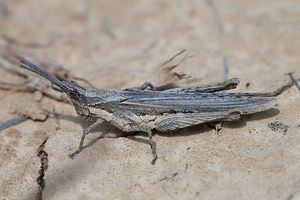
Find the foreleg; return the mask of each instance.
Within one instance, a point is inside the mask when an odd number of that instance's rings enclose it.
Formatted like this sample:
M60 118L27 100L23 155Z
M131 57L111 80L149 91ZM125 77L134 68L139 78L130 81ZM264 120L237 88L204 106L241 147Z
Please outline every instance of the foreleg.
M83 132L79 146L77 150L69 155L71 159L72 158L73 159L75 155L76 155L82 151L84 147L83 146L86 135L90 133L94 128L103 122L103 119L99 118L97 118L97 120L83 131Z

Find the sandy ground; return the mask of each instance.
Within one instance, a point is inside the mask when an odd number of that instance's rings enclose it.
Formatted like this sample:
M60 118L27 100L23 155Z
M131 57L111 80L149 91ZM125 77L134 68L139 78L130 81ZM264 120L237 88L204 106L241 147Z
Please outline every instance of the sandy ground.
M25 92L0 91L0 123L16 116L15 109L36 104L51 113L46 121L29 120L0 132L0 199L193 199L300 199L300 94L295 85L276 98L276 107L268 111L244 117L237 122L225 123L223 131L218 136L206 124L167 134L157 134L153 137L157 143L158 158L156 165L151 165L152 154L145 133L127 137L96 139L103 133L114 135L121 133L109 124L102 124L89 136L87 142L95 142L72 160L67 156L78 147L82 131L88 124L82 119L78 118L72 105L44 97L37 103L33 93ZM183 49L187 49L185 54L194 56L180 65L175 71L189 73L193 78L180 81L178 85L198 85L222 81L224 77L224 58L227 62L229 71L228 78L239 77L241 84L233 92L272 92L290 80L287 73L294 72L294 78L300 78L299 70L300 62L299 50L300 42L300 4L298 0L284 1L280 0L176 1L146 0L142 1L132 0L97 1L89 0L58 1L12 0L8 1L2 0L0 6L0 32L27 45L25 51L41 60L63 66L75 76L87 79L97 88L126 88L140 85L146 80L155 80L155 71L159 65ZM0 67L1 81L18 81L20 77ZM41 162L45 163L41 169Z

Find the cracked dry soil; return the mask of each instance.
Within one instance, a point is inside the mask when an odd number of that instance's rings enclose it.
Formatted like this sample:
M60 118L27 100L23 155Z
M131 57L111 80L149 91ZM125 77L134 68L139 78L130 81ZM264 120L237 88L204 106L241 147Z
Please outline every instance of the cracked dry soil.
M37 155L40 159L41 166L39 171L39 175L37 179L36 180L38 184L38 186L39 192L37 193L36 200L42 200L43 198L43 191L46 185L45 178L45 174L48 168L48 155L46 151L44 150L46 142L47 142L48 138L46 138L43 142L38 149L37 154Z

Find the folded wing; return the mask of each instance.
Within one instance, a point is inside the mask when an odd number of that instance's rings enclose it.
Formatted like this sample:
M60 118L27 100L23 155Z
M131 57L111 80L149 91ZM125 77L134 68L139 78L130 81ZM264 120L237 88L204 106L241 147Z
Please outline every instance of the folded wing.
M261 94L257 93L180 93L168 92L146 91L140 91L136 90L134 91L127 91L121 95L123 95L123 99L116 107L117 111L125 110L129 110L138 115L161 114L191 113L204 113L223 112L225 113L229 111L238 109L243 114L248 114L267 110L274 106L274 97L265 97Z

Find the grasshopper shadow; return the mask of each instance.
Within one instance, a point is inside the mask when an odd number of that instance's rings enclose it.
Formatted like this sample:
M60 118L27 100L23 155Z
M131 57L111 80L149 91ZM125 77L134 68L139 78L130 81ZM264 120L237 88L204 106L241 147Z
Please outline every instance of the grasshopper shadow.
M226 122L224 127L235 129L236 128L240 128L246 125L248 121L259 121L264 119L271 118L279 114L281 112L277 109L273 108L266 111L261 112L248 115L245 115L241 117L238 121L234 121Z
M78 116L72 116L61 114L59 115L59 119L73 122L74 123L78 124L84 129L85 129L89 126L91 122L88 121Z

